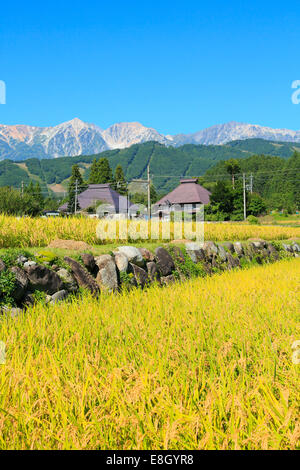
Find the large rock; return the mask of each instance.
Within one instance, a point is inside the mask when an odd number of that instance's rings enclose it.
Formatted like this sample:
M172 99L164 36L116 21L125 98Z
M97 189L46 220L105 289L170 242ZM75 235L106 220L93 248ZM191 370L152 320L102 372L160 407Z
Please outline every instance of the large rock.
M237 257L242 257L244 253L243 247L241 242L235 242L234 245L234 249L235 253L239 256Z
M176 280L175 276L171 274L171 275L161 277L161 281L163 285L168 285L175 282Z
M296 243L295 242L292 246L292 249L294 253L300 253L300 245Z
M148 273L142 268L134 264L130 263L130 267L133 273L138 286L140 286L143 288L148 284L149 280Z
M229 269L232 269L236 267L239 267L240 265L239 259L235 257L233 257L231 253L228 253L227 256L227 260Z
M30 283L31 290L38 290L46 292L49 294L52 294L62 289L63 283L59 276L54 272L49 269L45 266L37 264L26 269L27 275L29 279Z
M116 265L120 273L122 273L120 272L126 273L128 269L128 266L129 262L127 257L124 253L118 252L114 252L115 262Z
M114 291L118 289L118 280L116 266L114 260L111 255L102 255L95 258L95 262L99 269L96 279L97 284L102 288L109 291Z
M57 274L61 279L63 282L65 289L69 291L69 292L73 292L77 291L78 287L78 285L75 279L72 275L68 270L64 268L60 268L57 272Z
M68 292L65 290L60 290L51 296L50 304L54 305L55 304L58 302L62 301L66 299L68 295Z
M174 246L172 256L173 254L173 259L178 262L183 264L184 262L185 264L185 259L184 255L182 251L178 246Z
M89 289L91 293L95 294L99 294L100 293L100 289L98 285L94 279L85 268L81 266L78 262L71 258L66 256L64 259L66 263L70 266L73 274L79 286L83 288ZM60 290L59 288L55 291Z
M160 282L160 273L158 268L155 262L150 262L148 263L147 264L147 269L149 278L151 282L156 282L154 281Z
M222 245L218 245L218 254L221 261L226 261L227 259L227 254L225 249Z
M218 255L218 249L217 245L213 242L212 241L208 241L204 243L203 248L206 258L211 260L212 259L214 255Z
M187 253L194 263L197 263L202 261L205 259L205 255L204 251L202 247L203 246L198 243L194 242L189 242L191 243L186 243L185 247Z
M17 301L19 301L23 299L26 293L29 281L27 274L19 267L15 266L10 269L10 270L15 276L16 281L15 284L15 288L13 292L12 293L12 297Z
M143 248L139 248L139 250L142 256L146 262L154 261L155 257L153 253L151 253L151 251L147 249L142 247Z
M118 247L117 252L124 253L127 257L129 262L138 266L143 267L144 267L145 263L144 259L140 251L136 247L130 246L120 246L122 247Z
M83 253L80 255L85 266L88 270L89 271L93 273L95 269L96 265L95 260L93 255L88 253Z
M225 241L224 246L229 252L233 254L234 252L234 247L233 243L229 242L226 242Z
M156 248L155 253L157 264L162 276L167 276L171 274L175 269L175 265L173 260L171 256L166 249L162 248L163 247L160 247Z
M267 246L268 256L272 259L277 260L281 257L280 256L278 252L274 246L270 243L268 243Z

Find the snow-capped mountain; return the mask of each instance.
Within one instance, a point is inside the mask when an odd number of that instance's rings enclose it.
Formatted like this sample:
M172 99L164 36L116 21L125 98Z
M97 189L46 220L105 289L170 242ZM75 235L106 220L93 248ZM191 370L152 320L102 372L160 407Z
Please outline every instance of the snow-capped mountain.
M148 128L137 122L132 122L128 123L121 123L115 124L111 126L106 130L102 132L102 135L107 144L109 148L113 149L118 148L125 148L130 146L134 144L141 143L149 141L155 141L159 142L163 144L170 145L172 141L152 128Z
M188 143L210 145L221 145L236 140L242 140L254 138L259 138L272 141L279 141L300 142L300 131L296 131L284 129L275 129L261 126L235 122L232 122L213 126L192 134L180 134L173 136L173 142L177 145L182 145Z
M255 138L276 141L300 142L300 131L295 131L284 129L274 129L257 125L253 125L234 122L213 126L192 134L180 134L173 136L161 134L153 128L146 127L137 122L115 124L104 130L93 124L88 124L77 118L53 127L36 127L24 125L9 126L0 124L0 160L6 159L21 160L34 157L39 158L55 158L63 156L88 155L100 153L105 150L129 147L134 144L150 141L156 141L165 145L177 146L189 143L206 145L213 144L225 144L231 141Z

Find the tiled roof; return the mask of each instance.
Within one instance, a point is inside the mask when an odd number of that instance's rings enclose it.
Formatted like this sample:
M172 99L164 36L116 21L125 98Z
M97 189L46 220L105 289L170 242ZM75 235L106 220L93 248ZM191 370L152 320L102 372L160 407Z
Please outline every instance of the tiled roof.
M171 192L158 201L155 205L164 205L168 201L172 204L190 204L197 203L208 204L210 201L210 197L211 193L206 189L197 183L197 178L192 179L180 180L180 185Z
M126 196L123 196L111 188L109 184L90 184L87 189L78 195L78 200L80 209L84 210L92 206L97 201L102 201L107 204L114 206L115 211L116 213L123 212L127 212L127 200ZM67 203L58 208L61 210L67 210ZM132 204L129 200L129 207L132 207Z

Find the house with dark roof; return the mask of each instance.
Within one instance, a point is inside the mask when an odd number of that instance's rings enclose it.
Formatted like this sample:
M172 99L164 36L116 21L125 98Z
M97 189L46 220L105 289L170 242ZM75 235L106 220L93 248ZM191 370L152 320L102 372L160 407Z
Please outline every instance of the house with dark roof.
M211 193L206 189L197 183L197 178L190 179L180 179L180 185L157 202L155 204L155 209L153 213L162 217L169 214L172 211L185 210L191 213L198 212L200 204L209 204Z
M131 203L129 199L125 196L121 195L116 191L110 187L110 184L90 184L87 189L78 195L78 202L80 207L79 211L86 211L90 208L96 208L98 202L105 204L105 211L103 215L110 213L123 214L128 214L135 215L135 205ZM58 208L61 211L67 211L68 204L66 203ZM101 208L101 204L99 207Z

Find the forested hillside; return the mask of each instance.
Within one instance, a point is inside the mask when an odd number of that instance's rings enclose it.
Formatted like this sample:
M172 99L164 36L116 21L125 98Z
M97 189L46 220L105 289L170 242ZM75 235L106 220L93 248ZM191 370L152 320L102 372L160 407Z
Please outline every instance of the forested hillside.
M296 152L290 158L284 159L279 157L262 155L254 155L245 159L238 159L237 162L240 168L239 174L236 175L236 180L242 180L242 173L246 173L246 182L249 186L252 174L253 192L260 194L268 203L269 206L277 208L284 207L291 207L295 206L300 207L300 153ZM231 176L228 171L225 161L221 161L207 171L200 181L211 189L216 181L231 181Z
M71 174L72 165L78 164L85 180L89 175L89 168L94 158L106 157L114 171L118 163L122 166L128 182L133 178L144 178L146 174L146 169L149 162L154 184L159 191L167 192L172 189L178 184L180 177L195 176L200 176L220 161L232 158L239 159L245 159L256 153L263 153L267 155L277 155L284 158L290 157L297 148L300 152L300 147L293 143L279 143L269 142L259 139L248 139L250 140L232 142L226 145L184 145L180 147L167 147L156 142L150 142L133 145L129 148L106 151L98 155L67 157L62 157L55 159L45 159L39 160L34 158L28 159L21 163L8 160L0 161L0 186L11 186L21 188L22 181L26 184L32 179L39 182L44 191L58 184L65 186Z

